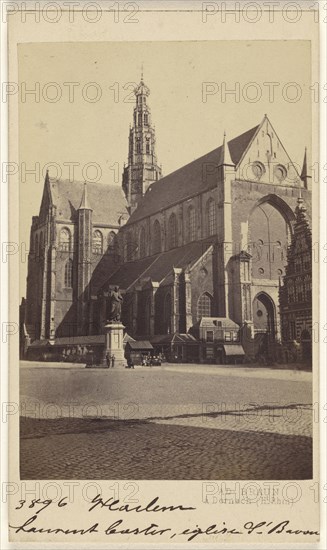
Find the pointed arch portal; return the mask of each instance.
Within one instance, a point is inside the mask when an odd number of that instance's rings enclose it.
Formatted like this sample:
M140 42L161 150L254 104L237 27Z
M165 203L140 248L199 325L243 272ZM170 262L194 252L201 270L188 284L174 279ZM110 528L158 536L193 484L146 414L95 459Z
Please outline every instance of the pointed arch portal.
M255 297L253 301L253 317L254 327L255 333L260 333L268 335L270 341L275 341L276 333L276 318L275 307L274 303L272 299L269 295L264 292L259 292Z

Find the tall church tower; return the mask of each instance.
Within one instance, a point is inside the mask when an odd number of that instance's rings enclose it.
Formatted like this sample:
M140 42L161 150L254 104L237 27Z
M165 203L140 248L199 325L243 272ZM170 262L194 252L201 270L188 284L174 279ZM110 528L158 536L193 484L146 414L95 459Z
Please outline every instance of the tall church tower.
M140 84L135 88L136 104L133 117L133 125L130 129L129 138L129 145L128 164L124 168L122 186L131 212L136 208L150 184L161 178L161 169L158 165L155 149L155 130L151 123L151 112L147 102L150 92L149 88L145 85L142 74Z

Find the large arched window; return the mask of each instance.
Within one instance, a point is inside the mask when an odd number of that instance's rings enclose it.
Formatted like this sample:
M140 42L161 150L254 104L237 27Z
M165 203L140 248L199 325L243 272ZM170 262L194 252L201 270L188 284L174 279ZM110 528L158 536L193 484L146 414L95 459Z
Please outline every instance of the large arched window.
M107 241L108 245L108 252L111 254L115 253L117 244L117 240L115 232L111 231L108 235Z
M211 198L207 201L206 210L207 232L207 236L211 236L215 234L216 232L216 212L215 201Z
M158 220L157 219L154 223L153 228L153 253L156 254L161 252L161 231L160 224Z
M148 113L145 113L144 116L144 125L147 126L148 126Z
M176 247L177 245L178 239L178 235L177 220L176 216L173 212L169 218L168 225L168 248L171 249Z
M131 261L131 260L135 259L135 253L138 247L137 244L136 240L133 239L133 234L130 230L126 235L125 246L125 256L127 261Z
M72 288L72 281L73 265L73 261L70 259L68 259L65 265L64 276L64 284L65 288Z
M97 230L96 229L93 233L92 249L94 254L102 254L103 252L103 237L101 231Z
M187 214L187 236L188 242L191 242L195 240L196 236L196 221L195 210L191 205L188 209Z
M255 207L250 214L248 222L248 241L252 246L252 277L256 279L269 279L278 280L280 276L284 271L286 262L284 251L287 251L289 229L287 220L281 210L269 202L263 202Z
M59 243L59 249L66 252L70 251L71 245L71 234L68 228L62 228L60 232Z
M197 305L197 319L199 320L203 317L211 317L212 315L212 296L207 292L205 292L199 297Z
M141 258L145 257L146 253L146 247L145 234L145 230L143 226L140 231L139 240L139 254L140 258Z
M165 295L164 302L163 314L164 322L164 330L166 334L170 334L171 332L171 295L169 292Z

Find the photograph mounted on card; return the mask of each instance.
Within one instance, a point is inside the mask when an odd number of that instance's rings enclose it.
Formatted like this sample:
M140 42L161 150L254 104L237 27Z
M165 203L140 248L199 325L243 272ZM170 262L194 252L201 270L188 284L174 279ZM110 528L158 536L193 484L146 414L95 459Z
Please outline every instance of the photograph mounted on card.
M312 17L304 13L291 40L276 22L268 27L262 20L249 31L246 20L221 26L212 16L204 23L197 12L138 10L138 25L115 27L108 11L93 25L101 41L90 35L90 23L81 16L70 41L68 24L60 20L55 41L45 37L46 21L26 27L35 29L33 41L27 39L27 28L13 18L9 60L12 74L17 76L17 89L8 90L15 131L11 135L11 159L18 169L13 173L10 218L12 237L26 253L10 257L14 285L10 292L11 307L20 325L11 348L12 400L20 404L11 416L11 449L18 449L11 466L10 540L27 542L52 541L186 543L250 542L311 542L319 540L318 458L319 448L318 352L314 330L318 316L318 256L313 243L318 242L318 107L313 83L317 74L317 27ZM182 22L191 24L187 32L182 31Z

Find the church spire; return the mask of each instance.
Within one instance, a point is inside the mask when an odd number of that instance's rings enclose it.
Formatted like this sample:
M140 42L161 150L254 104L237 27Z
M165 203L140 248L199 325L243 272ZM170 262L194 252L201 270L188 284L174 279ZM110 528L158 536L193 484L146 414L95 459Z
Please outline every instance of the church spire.
M79 210L88 209L88 210L92 210L93 209L89 206L87 194L87 182L84 182L84 185L82 198Z
M224 131L224 135L222 147L221 148L221 152L218 166L235 166L231 158L228 143L226 139L226 131Z
M311 177L308 172L307 159L307 147L305 147L305 150L303 163L301 175L301 180L303 181L304 185L305 188L308 189L309 180L311 180Z
M130 211L134 210L140 202L144 194L150 185L161 177L161 169L157 161L155 146L155 129L151 119L151 111L147 101L150 94L150 90L144 81L142 65L141 79L139 84L134 91L136 102L133 115L133 124L129 132L129 143L128 164L124 167L122 186L129 205Z

